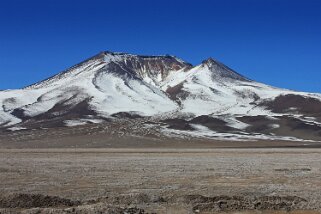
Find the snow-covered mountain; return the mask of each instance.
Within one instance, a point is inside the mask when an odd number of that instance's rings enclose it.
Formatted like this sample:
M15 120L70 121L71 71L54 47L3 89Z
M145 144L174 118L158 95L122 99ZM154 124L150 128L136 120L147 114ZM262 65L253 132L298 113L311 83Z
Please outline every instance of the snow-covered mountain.
M141 56L121 53L103 52L48 79L22 89L2 91L0 93L0 128L8 130L14 130L31 127L36 128L100 122L113 120L117 118L128 118L147 117L151 120L161 121L164 125L164 129L183 134L187 130L202 132L249 134L292 136L308 139L321 139L321 94L298 92L277 88L253 81L241 75L219 62L211 58L204 61L199 65L193 66L189 63L170 55L160 56Z

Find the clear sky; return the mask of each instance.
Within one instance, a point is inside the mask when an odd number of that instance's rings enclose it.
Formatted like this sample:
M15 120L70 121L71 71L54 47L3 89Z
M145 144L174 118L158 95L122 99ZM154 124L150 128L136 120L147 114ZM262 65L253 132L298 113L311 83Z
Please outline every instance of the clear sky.
M103 50L141 54L168 54L175 55L193 64L198 64L204 59L211 57L215 58L242 74L252 79L279 87L312 92L321 92L321 0L315 0L178 0L117 0L111 1L101 0L0 0L0 89L19 88L46 78L55 74Z

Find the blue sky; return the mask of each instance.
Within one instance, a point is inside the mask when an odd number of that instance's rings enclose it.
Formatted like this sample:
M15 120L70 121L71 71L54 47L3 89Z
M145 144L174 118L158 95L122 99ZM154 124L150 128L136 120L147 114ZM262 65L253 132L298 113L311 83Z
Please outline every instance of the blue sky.
M192 1L184 0L164 0L160 1L142 0L103 1L97 0L86 1L82 0L75 1L71 0L0 0L0 89L19 88L51 76L103 50L141 54L168 54L175 55L193 64L198 64L204 59L211 57L215 58L242 74L252 79L279 87L312 92L321 92L321 0L196 0Z

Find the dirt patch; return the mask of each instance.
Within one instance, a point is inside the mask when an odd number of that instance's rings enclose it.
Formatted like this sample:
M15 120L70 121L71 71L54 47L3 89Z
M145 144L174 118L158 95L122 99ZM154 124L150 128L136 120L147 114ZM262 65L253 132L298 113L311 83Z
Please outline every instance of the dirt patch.
M116 214L147 214L144 209L139 208L135 207L128 208L116 207L110 207L105 210L105 213Z
M306 200L302 198L294 196L286 196L282 197L278 196L250 197L234 196L223 196L207 197L199 195L190 195L185 197L185 203L193 205L193 210L195 213L204 212L221 212L241 210L284 210L288 211L292 210L299 209L307 204Z
M175 205L177 210L184 210L195 213L212 213L238 211L266 211L270 210L277 211L288 211L299 210L307 207L308 201L302 198L294 196L270 196L254 197L232 196L210 196L210 197L198 195L174 196L166 199L161 197L149 196L144 194L116 196L112 197L99 198L95 200L81 202L57 197L40 195L18 194L0 200L0 208L7 208L8 214L10 211L16 211L23 208L29 211L25 213L92 213L131 214L139 214L156 213L161 206L166 209Z
M310 172L311 170L310 168L306 168L292 169L285 168L281 168L279 169L275 169L275 171L280 172Z
M80 201L73 201L69 199L62 198L55 196L47 196L39 194L16 194L12 195L6 196L1 196L0 199L0 208L25 208L46 207L70 207L80 205Z

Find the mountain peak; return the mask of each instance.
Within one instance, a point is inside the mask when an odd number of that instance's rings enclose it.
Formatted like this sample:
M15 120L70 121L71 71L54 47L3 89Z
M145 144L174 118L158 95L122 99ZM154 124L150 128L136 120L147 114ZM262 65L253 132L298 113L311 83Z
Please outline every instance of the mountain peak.
M213 74L216 78L217 77L228 79L239 80L244 81L248 81L248 79L243 76L227 66L215 59L210 57L211 58L205 59L207 60L202 61L202 66L206 66Z
M202 65L205 66L206 66L211 70L227 70L231 71L232 69L229 68L222 63L215 59L210 57L210 58L207 59L202 61Z
M202 64L213 64L218 62L218 61L211 57L210 57L207 59L202 61Z

